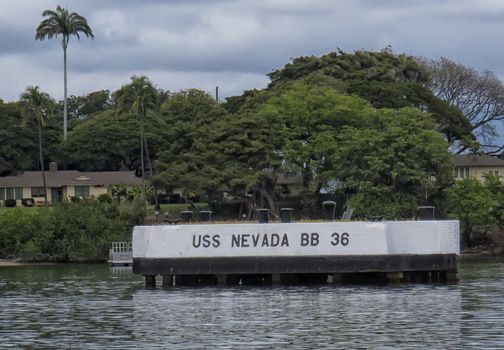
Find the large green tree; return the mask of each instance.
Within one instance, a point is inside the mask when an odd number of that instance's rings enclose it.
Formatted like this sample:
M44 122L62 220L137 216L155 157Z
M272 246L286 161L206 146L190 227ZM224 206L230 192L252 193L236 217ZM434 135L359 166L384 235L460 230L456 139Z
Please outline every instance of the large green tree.
M72 120L76 121L85 119L91 117L108 109L112 108L113 104L109 90L99 90L80 96L76 96L72 95L68 98L67 102L69 125L70 130L72 127Z
M451 155L441 133L437 131L434 119L426 113L410 107L399 109L379 109L362 119L359 126L344 126L331 145L333 153L332 160L335 165L332 171L340 189L350 195L349 204L356 208L356 213L362 216L373 215L384 215L390 218L413 218L417 205L430 204L439 200L439 193L451 184L452 176Z
M450 144L459 143L470 146L476 139L472 132L473 128L470 122L457 106L451 104L438 97L427 87L431 82L431 76L428 69L414 57L406 54L396 54L388 48L380 51L372 51L358 50L352 53L340 51L329 53L320 57L312 56L305 56L297 58L283 67L268 74L272 81L268 89L270 92L281 91L290 88L295 81L303 80L312 85L332 87L338 91L360 96L371 102L374 107L383 108L415 107L430 112L437 122L438 130L444 133L447 140ZM243 99L230 98L228 105L232 108L247 108L264 95L250 92L245 94Z
M44 160L42 133L42 128L46 121L49 110L54 104L49 95L41 90L38 86L29 86L20 97L20 100L23 106L24 117L25 124L27 118L36 119L38 134L39 160L44 189L45 205L48 206L47 193L47 185L45 173Z
M170 127L167 133L168 147L158 154L158 164L159 174L156 181L170 189L178 188L188 192L196 192L207 197L211 201L220 201L225 196L248 202L250 215L254 206L266 206L277 212L277 198L275 198L275 187L278 171L282 165L281 155L277 152L282 141L280 120L255 113L228 114L208 93L197 90L190 90L172 94L162 106L162 116Z
M66 159L68 166L82 171L114 171L126 168L132 170L139 166L139 159L140 145L137 140L138 130L138 124L136 120L131 118L129 114L125 114L118 115L115 110L109 110L82 121L71 130L67 142L61 145L61 157Z
M209 139L210 135L215 129L213 123L225 114L225 110L220 107L210 95L203 91L195 89L188 90L168 94L161 108L161 118L167 126L164 133L165 147L158 155L157 167L160 173L155 180L159 185L168 189L181 188L186 191L206 192L202 189L206 181L199 177L203 174L190 169L199 169L215 161L210 157L208 147L213 144ZM208 182L212 182L209 177Z
M492 189L495 188L495 183L483 183L474 178L469 178L459 181L457 181L453 187L447 190L450 207L450 211L460 220L461 226L461 242L464 247L470 246L473 232L477 226L484 229L486 234L496 222L496 218L493 214L496 207L503 208L503 203L497 203L497 194L492 193ZM500 200L504 199L500 195Z
M301 179L306 192L318 192L328 179L324 177L325 169L332 168L329 150L331 144L343 126L357 125L362 123L363 118L375 109L364 99L340 93L332 88L324 86L313 86L303 81L297 81L287 90L278 96L274 96L264 103L257 113L262 116L281 122L282 126L283 149L282 153L285 160L285 168L297 174Z
M85 17L82 16L75 12L69 12L69 10L58 5L55 11L51 10L45 10L41 13L44 18L40 23L36 30L35 40L51 39L60 35L62 36L62 44L64 55L64 108L63 119L64 141L68 140L67 139L68 122L67 117L67 51L69 40L71 35L75 35L79 40L81 34L94 39L94 34Z
M8 103L0 104L0 125L3 125L0 129L0 164L0 176L15 175L17 171L31 170L36 169L37 159L37 142L36 127L32 128L24 128L19 121L22 120L21 107L19 102Z

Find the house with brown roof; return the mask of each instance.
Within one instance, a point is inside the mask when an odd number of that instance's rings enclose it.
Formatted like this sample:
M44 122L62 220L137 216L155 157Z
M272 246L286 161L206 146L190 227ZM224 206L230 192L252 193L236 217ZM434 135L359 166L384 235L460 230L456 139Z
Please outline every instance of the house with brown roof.
M502 179L504 179L504 160L497 157L483 154L472 154L468 155L453 155L454 171L454 179L474 178L484 182L484 176L488 174L498 176Z
M69 198L74 197L78 198L83 197L98 196L104 193L110 193L112 185L121 185L132 186L141 184L142 180L136 176L134 171L115 171L93 172L82 172L74 170L58 170L56 163L51 163L48 171L45 172L48 191L48 201L51 203L57 203ZM20 204L22 198L32 198L36 204L44 204L44 191L42 173L41 171L27 171L23 173L15 176L0 177L0 205L7 199L14 199Z

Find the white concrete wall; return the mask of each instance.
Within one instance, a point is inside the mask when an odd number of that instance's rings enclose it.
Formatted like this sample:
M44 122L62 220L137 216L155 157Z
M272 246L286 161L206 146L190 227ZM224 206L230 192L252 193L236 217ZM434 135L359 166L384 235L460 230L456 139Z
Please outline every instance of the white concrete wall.
M307 223L235 224L180 225L136 226L133 232L133 258L185 258L208 257L282 256L355 255L432 254L460 254L459 239L459 221L398 221L396 222L329 222ZM279 240L275 246L277 236Z

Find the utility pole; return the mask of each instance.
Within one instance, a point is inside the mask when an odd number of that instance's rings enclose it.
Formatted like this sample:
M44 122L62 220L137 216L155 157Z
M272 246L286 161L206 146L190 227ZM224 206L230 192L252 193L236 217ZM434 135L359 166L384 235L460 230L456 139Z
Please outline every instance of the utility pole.
M216 86L215 89L215 99L218 104L219 101L219 93L218 89L219 91L219 86Z

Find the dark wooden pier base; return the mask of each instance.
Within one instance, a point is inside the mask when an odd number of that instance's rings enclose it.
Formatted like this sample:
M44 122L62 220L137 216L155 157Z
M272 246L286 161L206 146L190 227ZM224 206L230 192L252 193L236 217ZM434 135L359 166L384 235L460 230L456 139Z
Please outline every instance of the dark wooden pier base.
M156 283L155 275L163 276L163 287L180 286L209 286L270 285L363 283L367 284L426 283L452 283L458 281L458 274L459 256L455 254L441 255L432 255L342 256L296 257L274 257L214 258L158 259L133 259L133 272L144 275L146 287L155 287Z
M155 288L156 284L156 280L155 275L145 275L145 283L146 287L153 288Z

